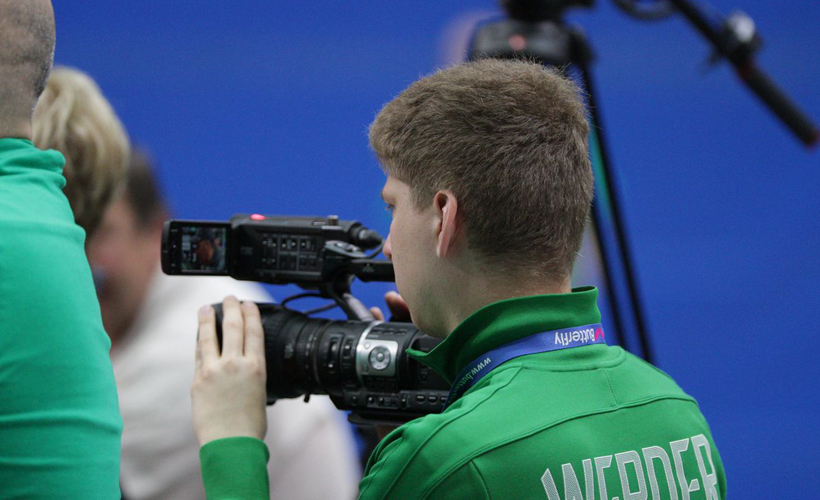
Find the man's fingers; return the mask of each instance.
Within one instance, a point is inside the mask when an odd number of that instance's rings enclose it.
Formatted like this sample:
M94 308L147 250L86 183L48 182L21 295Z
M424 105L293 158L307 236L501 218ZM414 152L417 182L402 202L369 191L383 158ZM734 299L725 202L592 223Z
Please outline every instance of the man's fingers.
M244 349L244 324L243 315L238 301L234 296L229 296L223 302L222 344L222 356L241 356Z
M197 363L197 367L203 363L211 361L219 357L219 350L216 335L216 325L215 312L211 306L207 305L199 309L198 319Z
M200 371L203 363L202 359L201 348L199 341L199 338L197 338L196 348L195 353L195 370L196 372Z
M376 307L372 307L368 309L377 321L384 321L384 315L380 308Z
M246 357L256 357L260 359L264 362L265 358L264 347L264 334L259 311L257 305L253 302L243 302L241 307L244 316L245 338L244 353Z
M391 291L385 294L385 300L392 315L391 321L406 322L412 321L409 309L403 298L396 292Z

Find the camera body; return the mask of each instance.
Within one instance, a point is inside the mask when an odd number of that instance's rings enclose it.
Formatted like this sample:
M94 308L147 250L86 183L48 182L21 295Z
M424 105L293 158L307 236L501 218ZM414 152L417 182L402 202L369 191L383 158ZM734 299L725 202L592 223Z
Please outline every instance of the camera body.
M449 386L437 373L406 355L407 348L427 352L441 342L408 323L375 321L367 309L350 292L350 284L355 277L367 281L395 281L390 261L370 259L362 249L380 247L383 238L355 221L340 220L336 217L284 217L255 215L235 215L227 222L173 220L165 222L162 245L162 269L168 275L228 275L237 279L279 284L293 283L331 299L345 311L350 321L312 318L283 304L259 304L264 332L267 369L267 397L269 405L281 398L308 397L312 394L327 394L338 409L351 411L350 420L355 423L396 425L426 414L440 412L446 402ZM218 339L221 345L222 307L216 303Z
M355 221L340 220L336 216L320 217L290 217L240 214L232 217L229 222L178 220L167 221L163 227L162 269L168 275L229 275L239 280L248 280L274 284L295 283L306 289L317 289L342 272L361 273L363 280L392 280L392 265L385 261L374 261L357 269L357 259L365 259L362 249L372 249L382 242L381 236ZM379 272L388 273L380 278ZM215 248L211 254L209 247Z

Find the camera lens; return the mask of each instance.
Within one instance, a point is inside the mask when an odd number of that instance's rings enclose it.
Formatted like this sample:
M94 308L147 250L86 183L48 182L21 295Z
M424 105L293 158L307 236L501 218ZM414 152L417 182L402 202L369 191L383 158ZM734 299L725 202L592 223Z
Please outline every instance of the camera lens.
M416 404L416 395L445 397L450 386L439 377L410 358L405 352L409 348L424 351L431 349L441 341L425 335L412 324L330 320L310 317L274 304L258 304L265 336L268 405L274 403L277 399L298 397L313 394L327 394L339 409L349 409L364 419L402 422L439 409L435 406ZM222 309L220 304L213 304L217 314L217 335L221 346Z

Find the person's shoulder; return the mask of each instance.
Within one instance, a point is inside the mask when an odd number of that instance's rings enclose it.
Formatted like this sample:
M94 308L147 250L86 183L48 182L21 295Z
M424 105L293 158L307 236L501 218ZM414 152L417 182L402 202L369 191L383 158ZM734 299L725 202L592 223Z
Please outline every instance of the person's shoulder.
M625 360L620 369L611 371L609 377L613 384L613 390L617 388L628 392L640 391L695 401L691 396L686 393L671 376L656 366L629 352L625 352Z
M436 471L441 471L443 463L438 455L446 455L450 469L455 470L475 456L519 439L523 436L558 428L564 423L583 416L611 412L623 407L647 404L653 401L673 401L698 408L695 400L683 391L669 375L629 353L613 351L612 363L595 369L555 371L525 364L512 364L495 370L444 412L440 414L428 415L402 427L396 437L402 441L403 453L409 453L410 462L425 463L427 454L432 456Z
M360 487L360 498L424 498L450 477L462 470L476 455L505 439L497 429L489 429L483 422L498 409L490 401L494 393L507 384L508 380L496 379L496 383L472 393L458 401L453 407L442 413L426 415L403 425L384 438L372 455Z
M44 151L36 148L28 140L11 138L0 138L0 220L18 220L30 227L37 225L53 225L68 226L73 225L74 220L62 190L65 185L65 179L62 174L64 159L58 151L48 150Z
M421 498L420 492L428 488L434 477L438 477L431 461L427 457L431 450L425 450L422 454L422 445L435 433L437 428L446 420L440 415L428 415L404 424L382 439L372 454L359 487L359 500L395 498L411 498L408 493L412 492L412 498ZM418 480L408 481L408 477L419 478Z
M613 415L617 410L638 405L651 405L653 401L670 401L662 408L697 414L697 407L669 376L634 356L613 350L611 361L596 367L584 366L577 370L554 370L551 365L529 362L501 367L484 379L443 413L428 415L404 425L385 438L374 453L362 484L363 498L423 498L451 488L457 482L468 482L481 491L481 475L475 473L473 462L510 446L530 446L525 443L539 443L544 446L565 443L568 435L574 435L567 426L587 428L593 422L586 417Z
M60 174L65 163L65 157L59 152L50 148L45 150L35 147L30 140L20 138L0 137L0 173L7 173L20 169L29 169L52 172Z

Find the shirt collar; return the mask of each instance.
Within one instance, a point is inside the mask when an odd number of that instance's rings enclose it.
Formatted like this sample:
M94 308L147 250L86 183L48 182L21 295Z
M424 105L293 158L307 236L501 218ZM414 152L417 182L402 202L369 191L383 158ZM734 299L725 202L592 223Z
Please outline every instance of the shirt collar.
M57 171L61 171L65 164L65 158L61 153L55 150L42 150L35 147L30 139L14 138L0 138L0 173L4 172L9 165L15 168L27 167Z
M574 288L571 293L528 296L508 299L490 304L480 309L467 318L450 333L447 338L428 353L412 350L407 351L411 357L430 366L451 384L458 373L470 362L485 353L502 345L536 333L601 322L597 302L598 290L594 287Z

